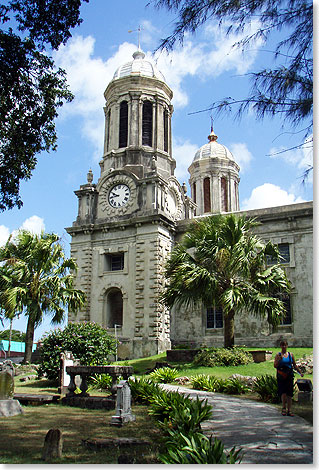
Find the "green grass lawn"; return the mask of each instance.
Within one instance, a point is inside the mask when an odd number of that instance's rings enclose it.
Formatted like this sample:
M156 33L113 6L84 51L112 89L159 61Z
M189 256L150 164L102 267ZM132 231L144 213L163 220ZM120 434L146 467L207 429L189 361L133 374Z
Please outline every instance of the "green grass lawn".
M237 374L249 376L260 376L266 374L275 374L275 370L273 364L274 358L279 349L271 348L273 349L267 348L273 351L272 359L261 363L251 363L246 365L221 367L203 367L195 366L190 363L173 363L169 363L179 370L179 376L185 376L204 374L214 375L221 378L227 378L234 374ZM133 366L135 375L145 375L149 369L153 368L157 362L167 362L166 353L161 353L161 354L150 357L119 362L117 364L124 364ZM288 348L293 353L296 360L300 359L313 353L313 348ZM247 350L258 349L262 350L266 348L244 348ZM304 377L312 379L312 376L306 376Z
M63 458L49 462L60 464L116 464L119 455L125 454L135 459L135 463L157 463L155 459L161 434L154 421L148 416L146 406L133 406L132 411L136 416L136 422L128 423L121 428L110 426L109 422L115 411L92 410L53 404L52 405L30 406L23 406L23 414L8 418L0 418L1 435L0 444L0 464L43 464L41 457L45 436L49 429L57 428L61 430L63 438ZM151 442L151 445L134 447L124 450L120 450L116 447L95 451L90 450L82 445L82 440L108 437L135 437Z
M132 406L133 412L137 418L136 423L129 423L121 428L110 426L109 422L115 411L91 410L65 406L58 404L37 406L23 406L24 414L9 418L0 418L1 436L6 436L0 440L0 464L31 464L43 463L41 456L45 436L49 429L58 428L62 431L64 443L62 459L51 463L68 464L116 464L118 456L124 452L129 452L131 458L135 458L134 463L155 463L161 434L154 421L149 417L146 406ZM192 376L200 374L208 374L223 378L227 378L235 373L248 376L258 376L266 374L275 375L273 360L277 350L273 349L272 359L265 362L233 367L200 367L187 363L177 363L171 364L177 368L180 376ZM82 440L93 438L120 437L133 437L131 436L151 441L152 445L141 448L124 451L117 449L95 451L89 450L82 445ZM15 381L15 393L50 394L57 394L57 384L43 379L20 382L21 376L16 376ZM144 375L149 370L154 367L156 362L167 362L166 353L150 357L120 362L119 363L133 366L135 375ZM313 407L312 403L304 404L294 403L293 411L312 424ZM313 352L312 348L290 348L297 360ZM259 398L252 393L241 395L242 400ZM106 395L103 391L91 390L90 395ZM312 374L304 377L312 379Z

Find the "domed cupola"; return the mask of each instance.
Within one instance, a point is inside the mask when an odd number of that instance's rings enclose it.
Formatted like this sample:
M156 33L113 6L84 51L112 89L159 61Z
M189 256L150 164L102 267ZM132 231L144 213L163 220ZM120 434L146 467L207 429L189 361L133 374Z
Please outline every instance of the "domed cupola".
M105 114L105 134L103 159L100 163L101 169L101 175L106 174L111 170L119 170L124 169L135 173L139 179L154 171L155 164L157 174L166 179L174 174L176 163L172 156L171 121L173 110L171 103L173 92L166 83L163 75L152 61L146 58L145 53L138 49L133 55L133 59L117 68L111 81L108 85L104 94L106 102L104 110Z
M202 159L211 158L228 159L234 161L234 157L227 147L217 142L218 137L212 129L210 136L208 136L209 142L201 147L195 154L193 161Z
M229 149L225 146L217 142L218 137L211 128L211 132L208 138L209 142L196 151L193 161L188 170L190 174L190 179L189 179L193 201L197 204L196 215L202 215L210 213L231 212L239 210L239 202L238 185L240 180L239 175L239 167Z
M158 69L154 63L149 60L145 59L145 53L138 49L133 55L133 60L122 65L116 70L114 74L113 79L117 79L129 76L142 76L154 78L161 80L165 82L165 79L163 75Z

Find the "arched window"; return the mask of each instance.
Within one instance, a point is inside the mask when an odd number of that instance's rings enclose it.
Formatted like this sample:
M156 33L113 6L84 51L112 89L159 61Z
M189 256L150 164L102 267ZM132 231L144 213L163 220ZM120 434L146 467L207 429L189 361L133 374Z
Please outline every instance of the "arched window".
M228 198L227 183L227 179L223 177L221 179L221 211L226 212L228 212Z
M128 138L128 105L126 101L122 101L120 105L120 109L119 130L119 148L122 148L127 146Z
M153 117L153 110L152 103L149 101L144 101L143 105L142 120L142 145L151 146L152 146L152 139Z
M208 213L211 212L211 204L210 185L210 179L209 177L205 177L203 182L204 198L204 213Z
M168 111L165 109L163 113L163 117L164 123L163 121L164 135L164 151L167 152L168 152Z
M108 151L110 147L110 130L111 114L111 110L108 111L107 120L107 140L106 142L107 146L106 150Z
M122 292L118 289L114 288L109 291L106 298L106 327L114 329L115 325L119 326L123 326L123 297Z
M193 186L193 200L196 205L196 184L194 181Z

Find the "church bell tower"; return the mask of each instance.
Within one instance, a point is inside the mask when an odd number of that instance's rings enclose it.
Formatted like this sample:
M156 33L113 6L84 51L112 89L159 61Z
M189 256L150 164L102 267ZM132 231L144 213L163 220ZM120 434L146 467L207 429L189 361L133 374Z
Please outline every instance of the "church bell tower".
M87 182L75 193L79 200L78 216L72 226L66 229L72 238L71 253L78 263L76 286L87 293L87 306L77 316L70 314L69 321L94 321L116 333L121 342L118 352L119 358L141 357L162 352L170 347L170 314L158 300L163 284L163 264L171 252L178 220L192 219L196 205L186 194L186 187L181 185L174 176L175 162L172 156L171 120L173 109L171 102L173 94L156 65L139 49L133 55L132 60L119 67L105 90L105 120L104 151L100 166L100 177L94 185L92 171L88 173Z

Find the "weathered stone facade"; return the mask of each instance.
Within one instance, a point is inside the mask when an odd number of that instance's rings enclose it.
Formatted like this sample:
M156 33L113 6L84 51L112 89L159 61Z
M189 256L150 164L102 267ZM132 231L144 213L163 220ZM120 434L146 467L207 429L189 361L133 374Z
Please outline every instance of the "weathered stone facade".
M279 245L288 246L289 252L289 261L283 264L292 285L292 292L290 296L291 323L280 325L274 329L267 322L248 314L243 313L235 317L235 344L240 345L245 345L249 347L268 347L279 346L280 339L284 337L290 346L306 346L311 347L313 343L313 303L312 294L313 290L312 279L313 247L313 202L295 204L235 213L257 219L261 224L255 228L255 232L264 242L270 241ZM203 305L194 310L179 310L175 309L172 313L171 338L173 344L222 346L224 341L223 328L207 328L207 312ZM180 239L188 225L186 221L180 221L178 225L176 239Z
M179 240L194 217L219 212L239 211L238 185L239 181L239 168L228 148L216 142L217 136L212 132L209 137L210 142L199 149L189 170L192 198L188 197L185 184L181 185L174 175L175 161L172 155L171 117L173 112L171 91L160 72L147 60L140 50L133 55L133 60L118 69L106 90L104 152L100 165L101 173L97 183L93 184L93 173L89 171L86 182L75 193L79 201L77 218L67 230L72 238L70 255L77 260L78 269L75 286L84 290L87 296L87 305L76 315L69 313L69 321L94 321L110 329L122 341L117 354L120 358L141 357L158 353L170 348L172 343L223 345L223 329L221 324L214 328L207 322L207 310L201 305L196 311L186 309L167 311L159 301L159 294L163 286L163 267L175 242ZM281 335L285 335L291 345L312 345L312 202L247 212L247 216L257 217L262 223L255 231L265 240L284 245L290 256L285 268L293 285L291 300L291 323L278 327L278 331L271 331L268 324L244 314L237 318L235 328L235 342L249 346L273 346Z

